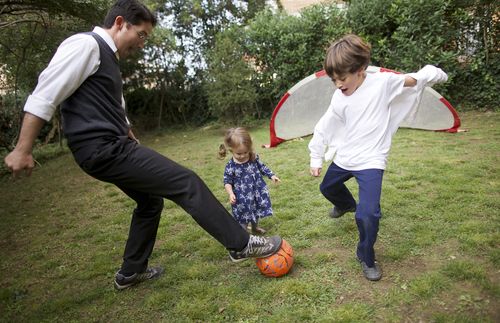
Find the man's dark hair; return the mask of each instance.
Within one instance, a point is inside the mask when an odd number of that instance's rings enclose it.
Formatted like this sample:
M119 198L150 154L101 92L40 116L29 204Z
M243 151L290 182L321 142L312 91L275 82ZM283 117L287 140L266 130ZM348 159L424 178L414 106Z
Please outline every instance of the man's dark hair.
M117 16L122 16L125 20L133 25L138 25L144 22L150 22L154 27L157 22L155 15L143 4L136 0L118 0L110 9L104 20L103 27L108 29L112 27Z

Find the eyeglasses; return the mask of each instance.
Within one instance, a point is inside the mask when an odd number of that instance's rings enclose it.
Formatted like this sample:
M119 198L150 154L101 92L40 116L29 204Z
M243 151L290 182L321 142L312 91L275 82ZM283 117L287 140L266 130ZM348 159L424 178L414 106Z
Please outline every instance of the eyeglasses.
M144 31L137 31L136 26L130 23L128 24L133 27L133 28L136 32L138 37L142 40L146 40L148 38L148 34Z
M147 34L143 31L139 31L141 32L137 32L138 37L142 40L146 40L147 38Z

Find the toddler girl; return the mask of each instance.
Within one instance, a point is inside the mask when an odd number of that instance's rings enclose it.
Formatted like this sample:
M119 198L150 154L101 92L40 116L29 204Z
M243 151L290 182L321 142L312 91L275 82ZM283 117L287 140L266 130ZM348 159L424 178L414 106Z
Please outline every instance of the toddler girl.
M225 189L229 196L229 200L232 206L232 212L234 217L243 227L247 229L251 226L252 233L257 234L264 234L265 230L258 226L259 219L273 214L268 188L262 176L263 175L268 176L275 184L281 181L259 158L254 152L251 136L245 128L238 127L229 129L226 133L224 140L224 145L219 152L220 156L224 157L226 153L225 147L228 147L233 156L226 165L224 175L224 183Z

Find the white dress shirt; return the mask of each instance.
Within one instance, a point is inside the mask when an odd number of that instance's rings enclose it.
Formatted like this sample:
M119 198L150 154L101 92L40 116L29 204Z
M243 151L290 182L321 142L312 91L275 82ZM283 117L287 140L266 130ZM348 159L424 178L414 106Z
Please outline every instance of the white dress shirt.
M85 34L77 34L68 38L61 43L49 64L42 72L39 76L37 85L34 91L28 98L23 110L48 121L52 118L57 106L74 93L87 78L92 75L98 70L100 63L100 55L99 46L96 40L91 35ZM117 55L117 48L111 36L102 27L94 27L93 32L99 35L107 44ZM125 109L125 103L122 95L122 105Z

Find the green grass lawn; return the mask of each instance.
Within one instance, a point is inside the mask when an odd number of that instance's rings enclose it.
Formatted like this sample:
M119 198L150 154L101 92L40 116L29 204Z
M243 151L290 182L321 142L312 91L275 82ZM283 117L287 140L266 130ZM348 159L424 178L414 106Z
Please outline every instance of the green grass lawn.
M498 174L500 151L500 113L461 113L462 125L468 132L453 134L402 129L396 134L384 179L382 198L383 215L376 250L384 275L380 282L370 282L364 279L355 257L357 230L352 213L335 220L327 216L330 206L318 190L320 179L309 176L308 138L286 142L275 149L257 149L262 159L282 180L280 185L269 184L275 214L261 223L270 233L282 235L295 249L295 266L287 276L277 279L262 277L253 261L236 264L231 263L224 248L200 228L185 212L170 201L166 201L151 264L165 266L165 273L161 278L121 292L113 290L113 277L120 264L134 204L114 186L97 181L83 173L67 153L41 163L30 178L14 181L7 177L0 179L0 322L66 322L70 321L129 322L219 322L500 322L500 183ZM230 209L222 183L222 175L226 161L217 159L218 146L222 141L223 129L201 128L142 136L142 142L197 172L225 205ZM257 147L269 141L267 126L263 123L250 129ZM357 185L352 179L347 184L357 196Z

